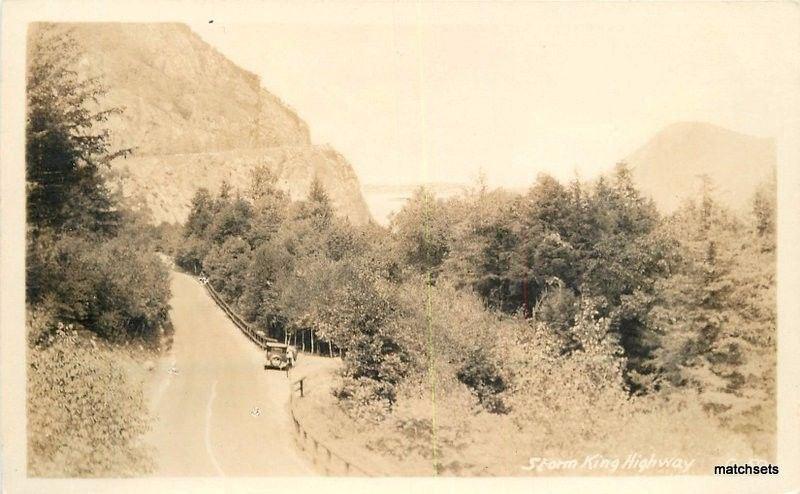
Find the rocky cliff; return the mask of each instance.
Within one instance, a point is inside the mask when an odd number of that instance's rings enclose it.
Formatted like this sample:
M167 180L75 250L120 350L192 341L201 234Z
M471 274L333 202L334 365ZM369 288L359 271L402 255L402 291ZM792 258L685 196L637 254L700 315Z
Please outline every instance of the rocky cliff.
M215 193L224 181L235 189L244 190L249 184L251 170L260 165L268 166L278 177L278 185L294 199L306 198L311 183L315 176L319 178L330 195L336 210L345 215L354 223L363 224L371 220L366 204L360 192L358 179L350 166L336 151L324 146L282 146L269 148L243 149L214 152L139 156L120 160L115 163L115 169L121 179L124 196L138 197L150 211L155 222L183 222L187 216L192 195L200 185Z
M133 154L112 164L121 177L124 195L142 198L156 221L182 221L186 218L190 198L199 186L215 190L224 179L234 186L246 186L251 168L260 164L268 165L277 174L280 184L295 198L305 197L313 177L319 177L340 213L357 223L369 222L370 216L362 196L358 179L349 163L339 153L327 146L316 146L311 143L307 126L292 109L262 87L257 76L238 67L182 24L150 24L95 23L62 25L80 45L82 54L79 70L86 75L100 77L108 91L103 105L121 107L125 111L108 122L118 148L133 148Z

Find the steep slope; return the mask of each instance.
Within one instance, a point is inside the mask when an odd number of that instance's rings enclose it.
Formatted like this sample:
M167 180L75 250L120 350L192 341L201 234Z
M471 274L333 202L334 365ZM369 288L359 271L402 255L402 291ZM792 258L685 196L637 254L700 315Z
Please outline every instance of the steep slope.
M108 121L117 147L133 148L134 154L113 164L122 177L122 187L126 195L143 198L155 221L168 220L183 221L188 213L188 201L198 187L218 188L222 177L235 186L245 186L249 177L249 169L259 163L268 164L278 175L279 181L295 198L304 197L314 176L319 176L340 212L359 224L368 221L370 216L361 194L359 182L349 163L338 153L326 146L316 146L311 143L307 125L282 101L262 88L259 77L238 67L182 24L81 23L59 25L59 29L67 29L80 45L82 54L79 70L88 76L99 76L109 91L102 105L123 107L124 113Z
M625 160L633 167L634 178L641 189L652 197L663 212L670 212L677 208L684 199L698 190L701 174L710 177L715 187L716 196L725 204L735 209L746 208L757 186L775 174L776 161L775 146L773 140L753 137L706 123L685 122L669 125Z
M235 65L182 24L131 24L94 23L66 25L83 49L82 67L88 74L101 77L108 90L108 102L125 108L123 115L111 121L111 127L120 142L134 147L138 155L205 152L286 145L310 145L308 129L292 110L261 88L259 78Z
M368 223L371 218L361 193L358 180L350 165L335 151L323 146L308 146L292 147L283 147L184 154L142 156L119 160L114 166L121 179L123 195L141 199L149 210L155 222L183 222L188 214L191 198L198 187L203 186L214 192L218 191L222 183L226 182L236 189L243 190L248 186L251 170L260 164L269 167L278 178L278 185L289 193L293 199L305 198L315 176L319 178L331 198L335 209L357 224Z

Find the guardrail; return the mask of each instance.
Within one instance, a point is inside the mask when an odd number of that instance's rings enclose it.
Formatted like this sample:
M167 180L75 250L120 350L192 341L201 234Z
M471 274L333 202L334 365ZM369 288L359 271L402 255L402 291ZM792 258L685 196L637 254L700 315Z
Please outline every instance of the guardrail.
M267 342L276 342L276 339L267 337L254 329L235 312L230 307L221 297L213 287L210 282L203 282L204 286L212 298L229 318L250 340L264 350Z
M291 383L289 409L298 446L310 456L314 465L321 469L327 475L336 475L377 476L373 473L357 465L308 433L307 429L303 426L295 414L294 401L296 391L302 398L305 393L305 384L306 376ZM211 285L210 282L204 282L206 289L215 302L229 318L247 337L261 348L265 348L267 342L278 340L260 335L234 311L230 307L221 297Z
M332 448L310 434L296 416L294 404L295 392L299 392L300 398L304 396L305 383L306 378L304 377L293 382L291 391L289 408L298 446L310 456L314 465L321 469L326 475L349 476L377 476L373 472L358 465L349 460L343 455L338 453Z

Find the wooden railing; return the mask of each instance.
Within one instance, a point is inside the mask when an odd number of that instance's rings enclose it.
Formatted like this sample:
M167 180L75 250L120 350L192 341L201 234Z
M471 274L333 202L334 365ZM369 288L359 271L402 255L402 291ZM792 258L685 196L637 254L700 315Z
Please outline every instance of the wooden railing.
M304 397L304 385L305 377L302 378L292 383L292 388L291 392L294 393L294 391L299 391L299 393L300 397Z
M304 397L306 376L293 382L290 391L290 403L289 407L296 439L299 447L310 456L315 466L328 475L359 476L376 476L374 473L357 465L311 435L296 416L294 407L295 393L299 393L300 398ZM237 327L252 341L261 348L265 348L267 342L273 342L278 340L262 335L239 316L221 297L209 282L203 283L211 297Z
M234 311L230 307L221 297L217 291L213 287L210 282L204 282L206 289L212 298L217 304L226 314L229 318L248 338L262 349L266 347L267 342L276 342L277 340L266 336L255 329L245 321Z
M332 476L376 476L375 473L356 464L309 433L297 417L295 411L295 393L297 392L302 399L306 388L306 376L293 382L291 391L289 407L298 446L309 455L315 465L327 475Z

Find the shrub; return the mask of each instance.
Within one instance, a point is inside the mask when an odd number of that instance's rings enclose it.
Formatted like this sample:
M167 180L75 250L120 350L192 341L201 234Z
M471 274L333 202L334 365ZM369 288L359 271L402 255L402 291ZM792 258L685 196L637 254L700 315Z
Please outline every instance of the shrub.
M363 377L356 378L351 376L346 376L338 387L333 389L333 395L339 399L343 409L350 417L360 422L377 423L385 419L391 411L392 402L385 396L394 396L394 390L387 389L387 383L382 383L376 380Z
M604 430L600 423L604 416L616 414L627 402L629 397L624 380L624 359L620 347L610 330L608 319L598 318L591 304L584 300L584 306L570 332L576 346L571 352L565 353L564 337L556 330L546 325L532 321L511 322L499 346L503 354L503 359L514 378L505 397L512 410L512 418L525 433L526 440L531 440L531 447L547 447L559 450Z
M169 291L168 274L163 264L153 252L141 251L131 239L121 236L100 243L84 238L69 236L52 237L45 243L42 236L36 245L29 249L28 270L36 274L28 282L28 304L37 304L46 300L59 319L75 324L112 339L131 337L152 337L167 318Z
M500 396L508 387L507 379L499 365L492 360L487 350L483 348L478 348L469 353L464 364L460 368L455 376L474 393L481 404L489 411L495 413L506 413L509 409Z
M220 245L213 246L205 259L203 264L208 273L212 285L230 302L236 302L244 290L246 274L250 263L251 251L249 244L242 238L237 236L228 238Z
M69 327L58 324L58 328L45 344L30 348L28 358L28 474L34 476L129 476L147 473L151 468L147 450L140 442L140 437L148 430L148 419L141 386L131 383L116 361L119 356L112 351L103 349L95 340L82 337ZM31 319L31 326L40 326L50 324L39 315Z
M197 237L192 236L185 239L176 249L175 258L175 262L178 266L191 273L198 274L202 271L203 261L208 253L209 249L208 243Z

